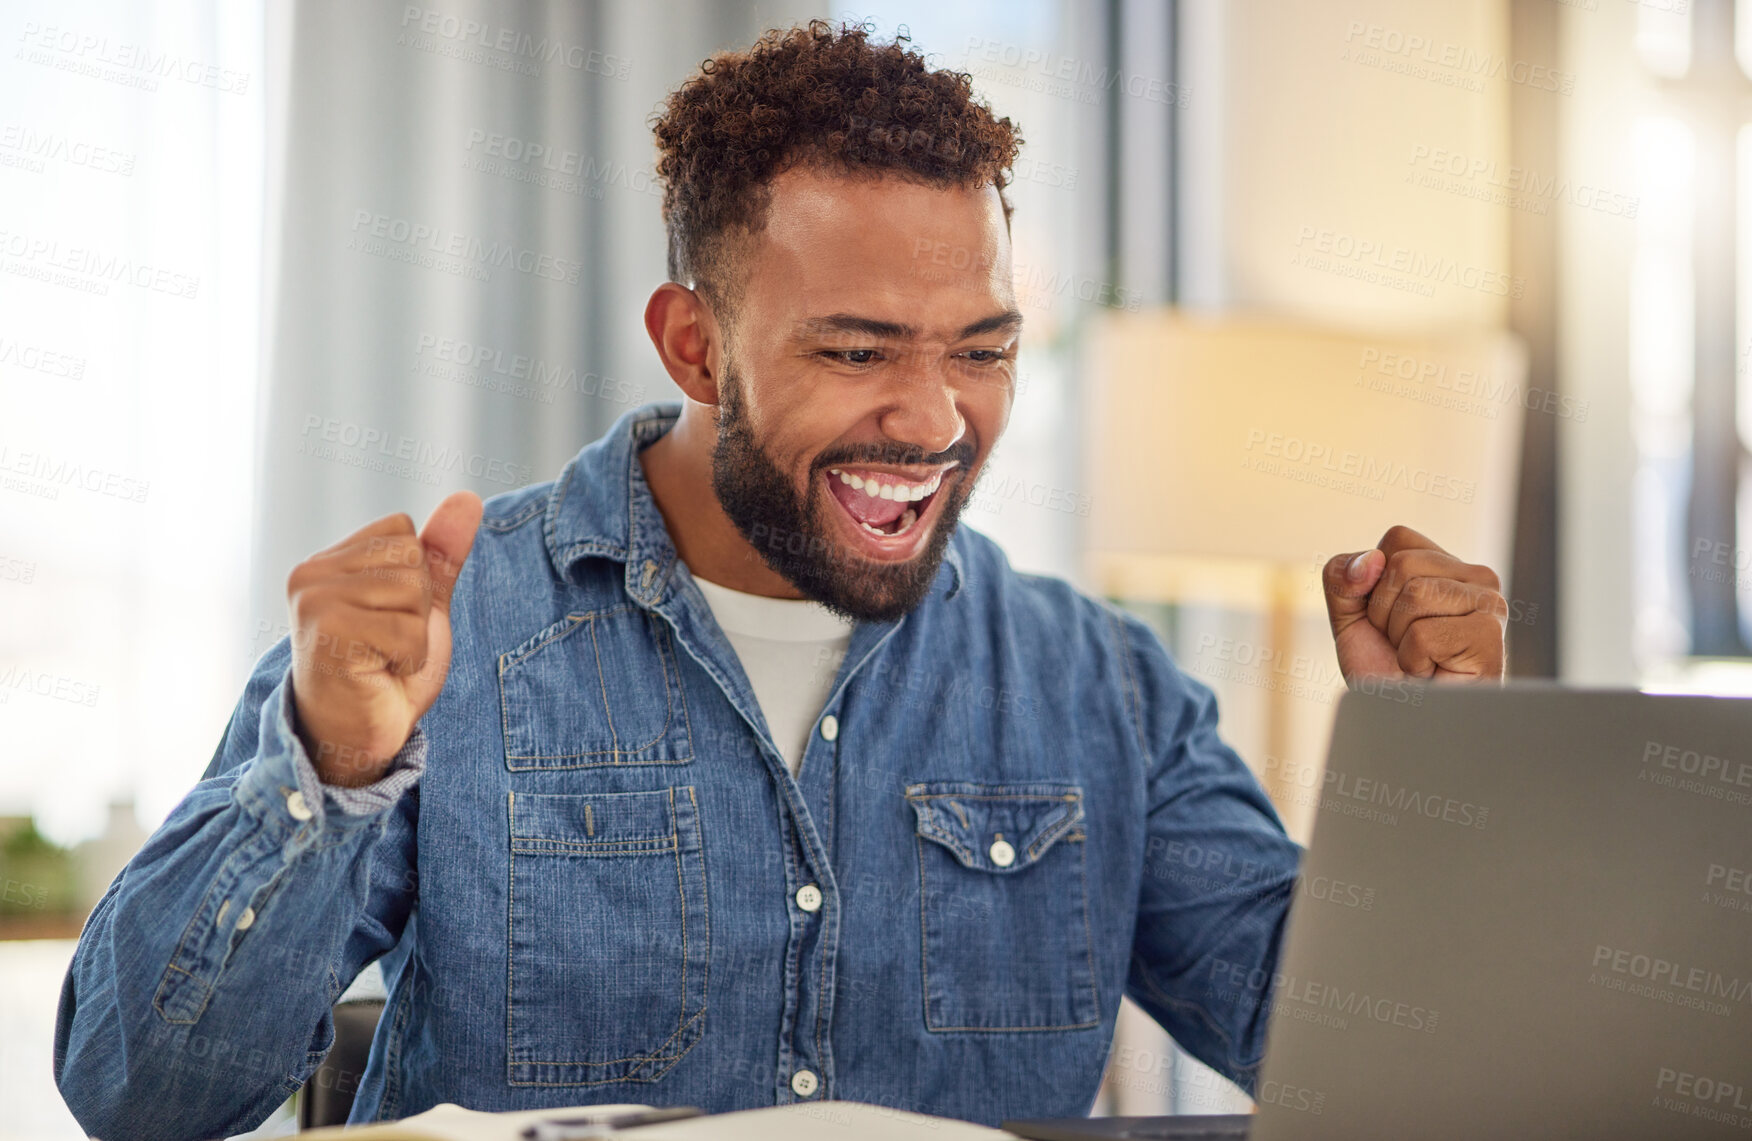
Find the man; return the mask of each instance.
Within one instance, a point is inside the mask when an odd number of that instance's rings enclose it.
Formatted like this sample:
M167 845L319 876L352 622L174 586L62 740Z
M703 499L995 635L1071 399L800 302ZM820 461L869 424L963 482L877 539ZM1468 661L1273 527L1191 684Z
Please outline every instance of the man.
M401 1117L447 1099L484 1109L633 1101L723 1110L834 1097L981 1120L1084 1112L1098 1087L1121 994L1132 994L1184 1047L1247 1086L1261 1057L1268 995L1220 989L1211 980L1274 967L1299 855L1249 771L1219 739L1211 693L1179 672L1146 626L1055 581L1013 572L993 543L954 524L1008 419L1019 332L1003 186L1020 139L952 73L929 70L914 52L816 23L721 57L672 95L657 125L672 278L650 297L645 325L685 404L632 411L549 482L493 498L451 495L418 533L405 514L381 519L307 559L288 580L294 633L261 658L206 776L115 882L87 924L61 998L56 1079L82 1125L102 1137L207 1137L252 1126L301 1084L329 1047L331 1003L363 966L381 957L390 993L353 1118ZM1348 676L1500 678L1503 606L1494 575L1397 528L1376 549L1333 559L1325 579L1340 661ZM1184 877L1159 854L1178 841L1224 856L1211 876Z

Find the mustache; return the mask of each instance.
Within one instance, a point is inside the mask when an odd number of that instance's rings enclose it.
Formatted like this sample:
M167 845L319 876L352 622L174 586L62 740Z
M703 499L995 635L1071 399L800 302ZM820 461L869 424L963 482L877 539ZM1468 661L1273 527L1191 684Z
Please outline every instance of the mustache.
M954 462L965 468L971 466L976 454L974 446L966 439L939 453L928 453L917 447L896 442L824 452L812 465L815 469L864 463L915 466L932 466Z

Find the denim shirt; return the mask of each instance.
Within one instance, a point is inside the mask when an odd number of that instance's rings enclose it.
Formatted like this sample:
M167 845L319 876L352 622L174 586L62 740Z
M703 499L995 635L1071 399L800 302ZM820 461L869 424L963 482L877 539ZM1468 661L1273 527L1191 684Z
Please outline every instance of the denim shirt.
M205 776L120 874L88 920L63 989L56 1038L56 1081L81 1124L100 1136L210 1137L253 1126L303 1083L332 1044L331 1004L365 964L382 957L389 996L352 1113L355 1121L398 1118L449 1100L485 1111L615 1102L698 1105L714 1112L834 1097L974 1120L1085 1113L1098 1090L1122 993L1131 995L1189 1051L1250 1089L1263 1048L1269 985L1274 968L1300 856L1252 774L1218 736L1212 693L1180 672L1146 625L1053 579L1014 572L991 540L961 526L923 603L899 621L859 623L793 779L733 651L669 538L636 454L676 422L674 404L630 411L550 482L492 498L452 599L453 656L446 685L383 780L360 791L320 786L292 726L287 639L260 658Z

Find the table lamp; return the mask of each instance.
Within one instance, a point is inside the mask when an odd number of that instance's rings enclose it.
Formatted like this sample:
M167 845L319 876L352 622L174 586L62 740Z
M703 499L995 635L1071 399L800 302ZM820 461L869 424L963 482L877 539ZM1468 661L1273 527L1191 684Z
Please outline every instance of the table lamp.
M1085 548L1093 587L1109 598L1184 605L1194 603L1268 614L1266 645L1288 654L1299 615L1325 613L1317 569L1335 552L1368 549L1394 523L1410 525L1462 559L1506 570L1511 550L1523 412L1550 402L1525 384L1525 354L1513 336L1496 329L1445 336L1372 335L1262 318L1200 315L1171 309L1106 315L1092 328L1087 373L1092 398L1084 451L1090 506ZM1312 820L1312 800L1293 801L1283 762L1291 748L1290 687L1267 685L1264 783L1288 823Z

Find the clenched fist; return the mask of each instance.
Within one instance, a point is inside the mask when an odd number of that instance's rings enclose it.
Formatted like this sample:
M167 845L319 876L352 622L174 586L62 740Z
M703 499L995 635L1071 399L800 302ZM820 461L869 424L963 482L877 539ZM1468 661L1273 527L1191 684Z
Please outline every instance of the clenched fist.
M1504 635L1508 612L1498 576L1487 566L1464 563L1409 527L1393 526L1374 550L1335 556L1324 567L1324 588L1340 666L1348 682L1362 676L1410 677L1440 681L1501 681L1504 671Z
M371 524L295 566L287 582L293 646L292 685L298 733L322 782L355 788L377 780L410 736L416 723L437 698L447 677L452 645L448 610L455 581L472 547L484 511L481 499L471 492L457 492L440 503L418 534L407 514L394 514Z

